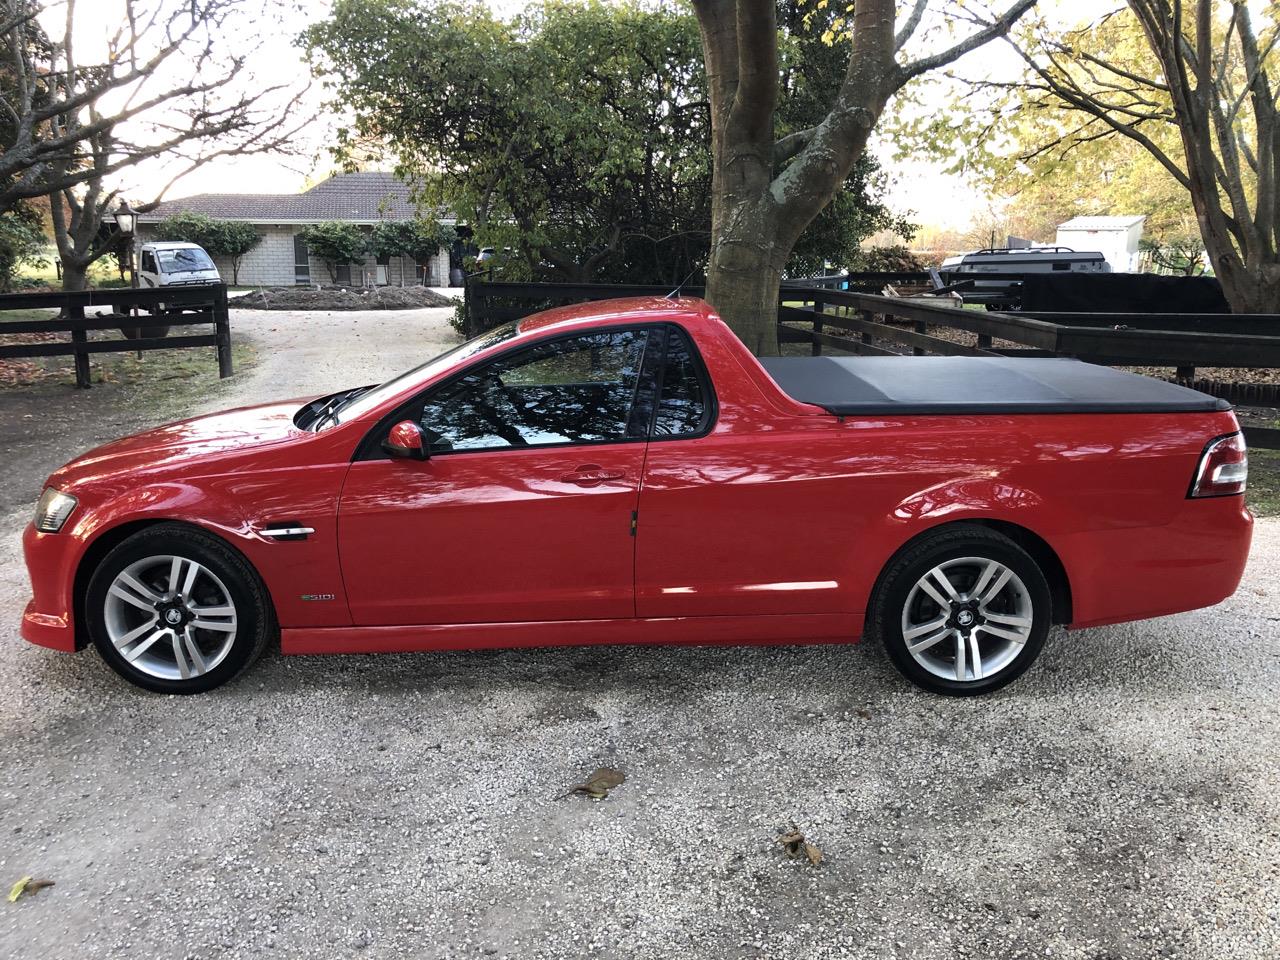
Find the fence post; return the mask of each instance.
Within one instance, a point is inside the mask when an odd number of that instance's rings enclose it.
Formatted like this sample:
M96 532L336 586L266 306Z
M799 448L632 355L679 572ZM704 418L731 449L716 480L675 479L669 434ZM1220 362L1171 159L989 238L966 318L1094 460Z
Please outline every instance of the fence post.
M1195 366L1177 366L1175 372L1175 379L1181 381L1185 381L1189 382L1194 380L1195 376Z
M221 284L216 291L212 308L215 324L216 346L220 379L232 376L233 368L227 287Z
M820 289L813 292L813 311L814 309L812 328L814 338L812 342L811 356L821 356L822 343L816 338L824 332L824 323L822 319L822 313L824 302Z
M74 345L74 364L76 387L82 389L87 389L91 387L91 377L88 353L81 346L87 342L87 331L82 327L73 327L71 333L72 341ZM73 323L77 313L79 319L83 319L83 308L72 308Z
M917 320L914 325L914 329L917 334L928 335L928 325L926 321L921 320ZM912 352L912 356L924 356L926 352L922 347L913 347Z
M868 323L874 322L872 311L865 309L859 309L855 311L858 318ZM873 341L873 334L868 330L863 330L860 335L860 339L863 344L871 345ZM885 315L886 322L890 319L890 315Z

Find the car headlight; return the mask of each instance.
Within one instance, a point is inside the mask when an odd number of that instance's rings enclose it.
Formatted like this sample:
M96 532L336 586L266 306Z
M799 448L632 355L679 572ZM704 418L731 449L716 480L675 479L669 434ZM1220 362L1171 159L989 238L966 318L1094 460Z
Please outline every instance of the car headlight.
M37 504L34 521L36 529L45 533L58 533L78 503L77 498L52 488L46 488Z

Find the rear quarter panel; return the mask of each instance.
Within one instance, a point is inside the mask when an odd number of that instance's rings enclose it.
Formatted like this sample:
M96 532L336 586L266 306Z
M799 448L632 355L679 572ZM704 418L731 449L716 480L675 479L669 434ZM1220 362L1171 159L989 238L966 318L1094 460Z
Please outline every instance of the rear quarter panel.
M838 465L851 479L845 493L859 505L846 513L850 525L860 530L858 540L872 548L852 559L855 602L865 609L871 587L887 559L911 538L939 524L961 520L991 520L1016 524L1043 539L1057 554L1068 576L1072 599L1072 625L1082 626L1157 615L1217 603L1236 589L1247 554L1252 520L1239 497L1190 501L1186 494L1206 441L1238 428L1232 413L1182 414L1028 415L1002 417L924 417L901 420L848 420L844 434L846 450Z

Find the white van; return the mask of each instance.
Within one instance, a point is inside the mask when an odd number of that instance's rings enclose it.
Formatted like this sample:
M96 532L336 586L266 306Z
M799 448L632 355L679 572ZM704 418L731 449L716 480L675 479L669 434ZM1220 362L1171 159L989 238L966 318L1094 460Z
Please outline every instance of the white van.
M203 248L193 243L183 242L148 242L141 245L139 253L138 282L142 288L220 284L222 280L214 263Z

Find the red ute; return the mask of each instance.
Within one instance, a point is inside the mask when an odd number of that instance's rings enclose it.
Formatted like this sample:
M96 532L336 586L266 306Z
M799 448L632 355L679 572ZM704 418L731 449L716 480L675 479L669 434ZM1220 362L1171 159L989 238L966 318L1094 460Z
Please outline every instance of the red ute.
M765 643L851 640L874 633L907 678L941 693L980 693L1005 684L1031 665L1052 623L1081 627L1162 615L1217 603L1235 591L1247 558L1252 519L1242 500L1247 461L1236 418L1224 402L1174 385L1067 360L967 358L782 358L759 362L699 300L638 299L554 309L486 334L382 385L313 400L246 408L172 424L96 448L52 474L24 542L34 593L21 625L26 640L68 652L92 643L119 674L151 691L196 692L218 686L246 667L277 632L284 653L338 653L606 643Z

